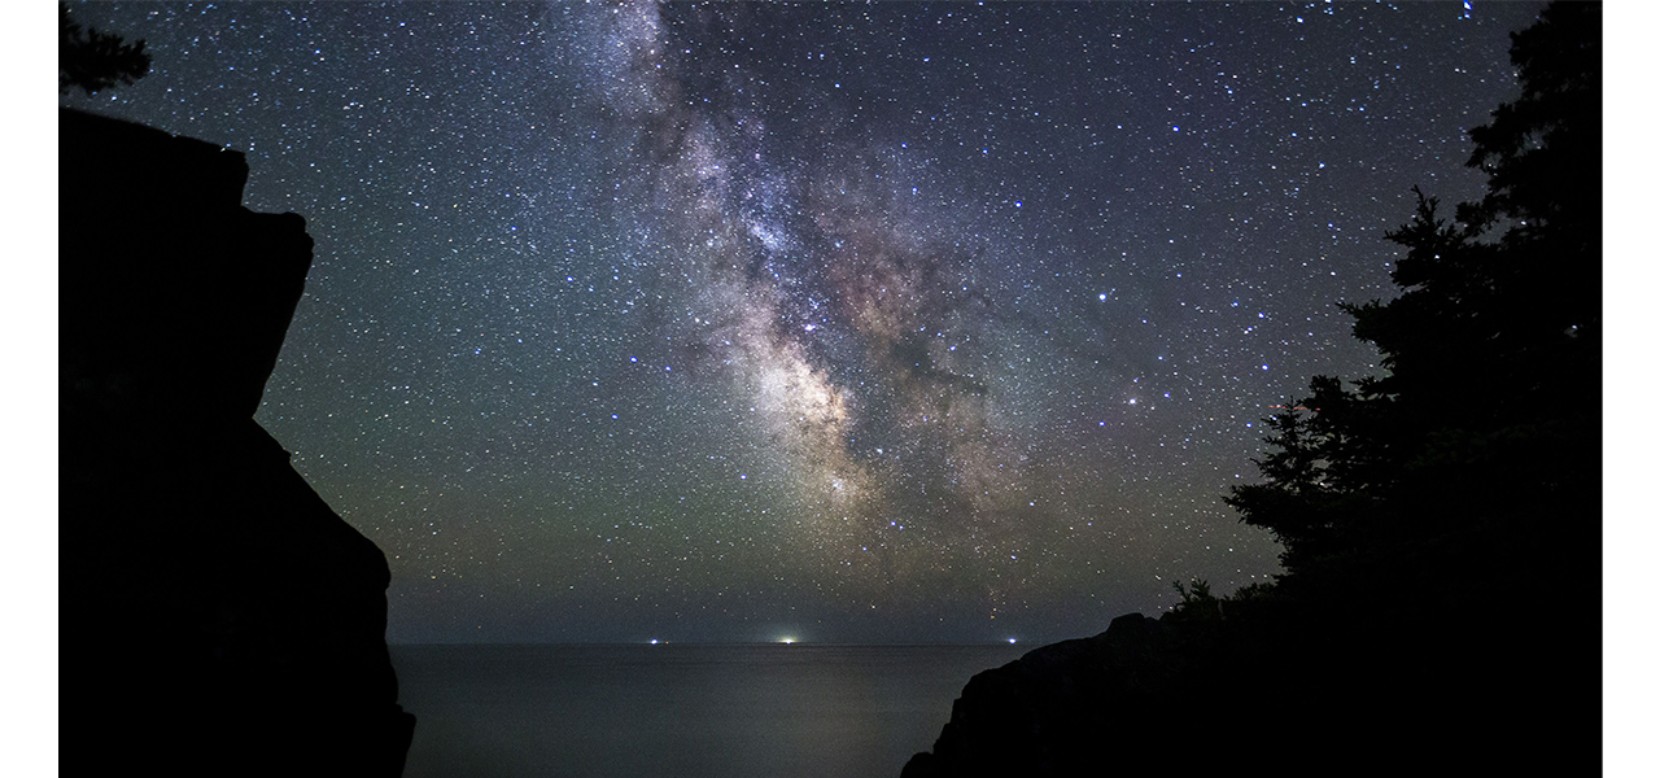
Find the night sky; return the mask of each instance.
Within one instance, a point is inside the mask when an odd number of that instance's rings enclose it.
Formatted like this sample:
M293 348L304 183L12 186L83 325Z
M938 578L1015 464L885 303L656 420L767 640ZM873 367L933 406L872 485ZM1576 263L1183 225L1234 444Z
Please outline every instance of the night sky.
M1096 633L1125 611L1157 612L1177 601L1171 582L1198 576L1222 593L1274 575L1278 546L1220 502L1229 485L1254 479L1263 418L1321 374L1373 375L1376 358L1334 303L1388 297L1394 248L1382 234L1410 217L1415 183L1450 204L1481 192L1464 133L1515 92L1506 33L1529 25L1542 3L1096 4L803 6L441 3L73 4L79 22L148 43L153 71L134 86L60 101L223 144L248 154L249 208L302 213L316 242L315 263L258 420L293 453L295 466L338 512L385 551L391 566L390 641L806 640L848 642L1043 641Z

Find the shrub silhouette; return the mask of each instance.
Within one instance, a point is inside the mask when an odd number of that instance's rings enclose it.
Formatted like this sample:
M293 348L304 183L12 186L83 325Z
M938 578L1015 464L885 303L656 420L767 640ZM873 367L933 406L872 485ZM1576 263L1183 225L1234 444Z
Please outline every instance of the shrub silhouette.
M60 1L60 95L78 87L89 95L120 84L130 85L148 73L151 59L142 40L130 45L119 36L102 32L90 27L84 28L73 19L67 3Z

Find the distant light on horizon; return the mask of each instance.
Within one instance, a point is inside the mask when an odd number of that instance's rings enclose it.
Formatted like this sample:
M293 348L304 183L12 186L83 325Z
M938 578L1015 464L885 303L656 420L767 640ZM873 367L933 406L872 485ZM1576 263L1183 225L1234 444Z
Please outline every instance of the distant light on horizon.
M797 642L797 638L790 636L786 636L779 639L779 642L785 645L792 645Z
M662 642L657 638L653 638L649 640L649 644L654 645L658 645Z
M1013 645L1017 643L1017 639L1014 637L1010 637L1006 639L1009 644Z

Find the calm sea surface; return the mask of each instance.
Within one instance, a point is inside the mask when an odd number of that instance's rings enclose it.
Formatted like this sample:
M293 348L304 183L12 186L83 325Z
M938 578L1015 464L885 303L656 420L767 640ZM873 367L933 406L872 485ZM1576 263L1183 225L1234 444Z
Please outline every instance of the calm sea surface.
M403 706L419 718L404 775L409 778L536 776L655 776L691 778L896 777L911 754L931 748L961 688L974 673L1014 660L1029 646L958 646L672 645L654 646L391 646Z

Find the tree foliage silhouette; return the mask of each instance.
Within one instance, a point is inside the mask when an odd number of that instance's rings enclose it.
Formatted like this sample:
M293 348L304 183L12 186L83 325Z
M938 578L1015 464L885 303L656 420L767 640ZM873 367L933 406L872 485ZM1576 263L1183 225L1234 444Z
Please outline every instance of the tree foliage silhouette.
M1595 3L1554 3L1531 28L1512 35L1511 58L1521 81L1521 97L1494 110L1490 123L1471 131L1474 151L1468 163L1489 176L1484 197L1457 207L1455 222L1444 220L1437 200L1416 189L1417 207L1409 222L1386 236L1406 249L1391 275L1401 292L1394 300L1342 305L1354 320L1354 335L1379 349L1384 374L1344 384L1335 377L1313 378L1310 396L1269 419L1268 454L1256 461L1264 482L1233 488L1225 499L1247 523L1269 529L1283 543L1287 585L1362 587L1361 578L1388 569L1393 587L1399 575L1416 576L1425 591L1450 579L1498 575L1563 560L1594 563L1599 524L1601 313L1600 284L1600 6Z
M121 84L130 85L147 74L151 61L143 40L128 45L120 36L102 32L90 27L84 28L73 19L67 3L60 1L60 95L78 87L88 95Z

